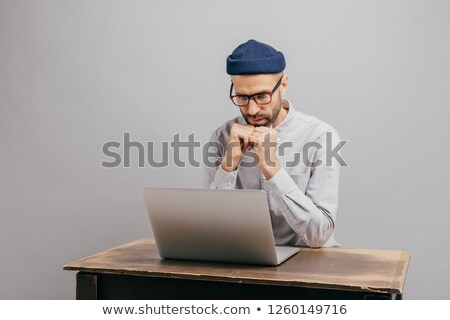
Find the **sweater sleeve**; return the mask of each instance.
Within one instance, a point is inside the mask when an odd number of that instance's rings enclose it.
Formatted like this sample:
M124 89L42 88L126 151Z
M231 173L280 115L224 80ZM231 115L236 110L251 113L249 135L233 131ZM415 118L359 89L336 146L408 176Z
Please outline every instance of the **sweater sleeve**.
M316 149L314 154L310 176L305 191L302 191L285 169L283 168L274 176L267 181L270 192L277 203L285 219L292 229L311 247L320 247L325 244L332 234L335 226L338 203L339 166L336 160L331 159L327 159L327 153L330 149L326 147L327 137L324 132L317 140L322 147ZM330 137L328 143L334 148L340 141L338 134L334 131Z
M215 133L213 133L210 139L208 148L207 159L205 159L203 186L204 188L221 189L236 189L236 184L238 169L231 172L226 172L221 166L221 162L224 154L223 147L219 142L217 137Z

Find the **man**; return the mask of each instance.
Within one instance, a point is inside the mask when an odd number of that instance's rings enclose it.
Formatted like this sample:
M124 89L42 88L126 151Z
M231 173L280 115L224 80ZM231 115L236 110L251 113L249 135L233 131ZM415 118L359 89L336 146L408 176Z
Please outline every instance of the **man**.
M335 147L339 140L337 132L329 125L324 122L295 110L292 104L283 98L289 78L284 74L285 64L284 55L268 45L254 40L250 40L237 47L227 59L227 72L231 77L230 99L240 109L241 115L225 123L212 134L211 141L217 145L214 155L217 166L206 168L205 186L209 188L228 189L261 189L266 191L276 244L317 247L326 246L339 246L334 237L338 196L339 167L336 162L328 160L326 152Z

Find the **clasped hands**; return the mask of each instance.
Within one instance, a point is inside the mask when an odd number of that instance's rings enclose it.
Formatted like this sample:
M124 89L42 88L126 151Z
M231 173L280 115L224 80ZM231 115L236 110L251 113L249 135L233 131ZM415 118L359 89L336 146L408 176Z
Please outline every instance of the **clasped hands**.
M255 158L258 166L267 180L273 177L281 168L276 158L276 148L278 137L277 131L270 126L270 127L261 126L257 127L251 125L235 123L231 129L227 144L227 146L221 165L226 172L230 172L236 170L243 155L247 151L252 150L255 154Z

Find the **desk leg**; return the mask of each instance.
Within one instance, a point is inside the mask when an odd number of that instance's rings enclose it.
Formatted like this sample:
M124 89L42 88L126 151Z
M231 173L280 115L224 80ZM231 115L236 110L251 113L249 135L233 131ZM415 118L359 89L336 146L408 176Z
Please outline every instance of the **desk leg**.
M97 275L95 274L86 273L82 272L78 272L76 276L76 300L94 300L98 299L97 291Z

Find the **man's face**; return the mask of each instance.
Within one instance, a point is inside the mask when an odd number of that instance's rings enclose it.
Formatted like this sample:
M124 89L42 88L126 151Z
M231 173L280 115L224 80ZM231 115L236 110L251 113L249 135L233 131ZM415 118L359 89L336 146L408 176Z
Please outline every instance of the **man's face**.
M272 101L268 104L258 104L252 98L246 106L239 107L244 118L247 123L254 126L277 126L277 119L280 113L282 106L282 101L281 96L285 89L287 82L287 78L283 77L281 84L277 90L272 94ZM233 84L235 95L251 95L259 93L271 93L278 81L282 77L282 73L276 74L239 75L230 76Z

